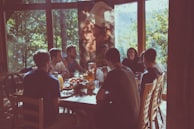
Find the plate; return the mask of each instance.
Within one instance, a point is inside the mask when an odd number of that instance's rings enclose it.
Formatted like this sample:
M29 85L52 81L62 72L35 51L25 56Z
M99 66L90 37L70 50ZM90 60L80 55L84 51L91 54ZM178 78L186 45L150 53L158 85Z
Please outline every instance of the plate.
M67 86L63 87L62 91L63 90L72 90L73 88L72 84L71 86Z
M74 85L79 84L86 85L88 82L88 80L81 78L74 77L72 78L71 78L67 81L71 84L69 85Z

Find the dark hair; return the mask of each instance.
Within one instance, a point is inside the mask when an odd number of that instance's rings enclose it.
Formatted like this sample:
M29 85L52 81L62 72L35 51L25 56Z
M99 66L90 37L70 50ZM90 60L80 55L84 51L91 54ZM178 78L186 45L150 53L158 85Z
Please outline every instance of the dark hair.
M147 61L151 62L155 62L157 54L155 49L151 48L147 49L144 53L144 57Z
M57 55L57 53L61 52L61 49L59 48L51 48L49 51L51 58L58 56Z
M36 66L41 67L45 66L50 60L50 56L48 52L44 50L39 50L35 52L33 56L33 59L36 65Z
M132 47L128 49L127 52L127 58L129 55L128 54L130 50L133 50L135 52L135 56L134 60L136 60L137 62L138 58L138 54L136 49Z
M118 50L119 49L114 48L110 48L106 53L106 59L111 62L113 63L117 63L120 62L120 54Z

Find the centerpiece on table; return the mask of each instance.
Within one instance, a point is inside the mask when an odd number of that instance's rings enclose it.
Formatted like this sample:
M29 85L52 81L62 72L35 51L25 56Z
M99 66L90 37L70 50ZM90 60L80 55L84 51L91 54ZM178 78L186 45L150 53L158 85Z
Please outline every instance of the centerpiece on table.
M88 80L78 77L74 77L70 79L69 80L70 85L72 85L74 92L75 95L77 95L81 96L87 94L85 93L85 89L86 89L88 84Z

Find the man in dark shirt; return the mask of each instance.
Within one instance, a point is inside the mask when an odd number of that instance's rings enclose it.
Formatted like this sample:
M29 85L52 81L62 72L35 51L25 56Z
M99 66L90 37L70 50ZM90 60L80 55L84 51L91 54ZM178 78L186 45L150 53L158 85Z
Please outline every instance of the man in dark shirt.
M134 75L130 69L124 66L120 63L120 55L119 51L115 48L112 48L107 51L106 56L106 57L108 64L112 70L108 74L106 80L105 80L103 85L99 91L96 98L99 105L104 102L105 104L98 110L96 115L97 119L97 125L98 125L100 129L135 129L137 124L140 107L140 99L138 90Z
M50 62L50 56L48 52L44 51L38 51L34 54L33 58L35 63L37 67L37 69L29 72L25 75L24 80L24 96L35 98L43 98L44 104L44 116L45 124L46 126L50 125L56 120L58 112L58 99L60 95L59 90L59 84L58 80L49 74Z
M76 46L72 45L68 45L70 46L67 46L66 50L67 54L67 57L63 60L64 64L66 64L68 69L70 73L70 75L71 73L73 77L74 72L79 71L80 72L84 72L84 70L80 64L78 63L76 59L77 55Z
M162 70L156 62L156 58L157 54L155 50L156 49L150 48L144 52L143 57L143 61L145 66L147 70L148 71L144 73L142 78L141 87L140 89L141 93L141 95L145 84L147 83L151 83L162 74Z

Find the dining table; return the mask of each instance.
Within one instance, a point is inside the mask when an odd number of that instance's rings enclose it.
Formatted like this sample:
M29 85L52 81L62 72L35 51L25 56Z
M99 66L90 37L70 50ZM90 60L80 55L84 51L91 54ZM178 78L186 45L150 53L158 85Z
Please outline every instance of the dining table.
M62 113L67 113L72 115L76 115L77 121L84 120L88 124L83 128L88 128L92 129L95 128L95 113L97 106L96 100L96 96L100 88L99 87L95 87L93 90L92 94L87 94L87 89L83 89L83 93L85 94L75 94L73 90L69 89L62 90L60 93L59 106L63 108L65 112Z
M62 88L60 92L59 105L60 109L64 110L61 112L59 109L59 113L66 113L72 115L80 115L82 120L82 116L83 117L87 118L87 122L89 126L90 129L94 128L95 126L95 112L97 107L96 96L100 88L99 83L97 80L98 84L97 86L96 83L91 83L93 84L88 87L88 85L85 85L83 88L79 89L81 91L77 92L76 91L76 86L73 87L71 86L74 82L75 81L79 80L80 82L80 78L71 78L66 81L64 81L64 85L63 90ZM16 90L15 96L21 96L23 95L23 91ZM81 78L81 82L83 82L83 84L87 84L90 82L84 82L87 80L82 80ZM70 79L73 83L70 85L69 86L70 80L69 82ZM96 80L92 81L95 82L96 82ZM67 84L68 82L68 86ZM89 91L91 92L88 92Z
M68 106L72 108L80 108L95 109L96 103L97 105L96 100L96 95L99 89L100 88L95 88L93 92L94 93L89 95L87 94L80 95L76 95L72 92L74 91L65 91L65 90L60 92L61 98L60 96L59 102L60 106L64 106L66 107Z

